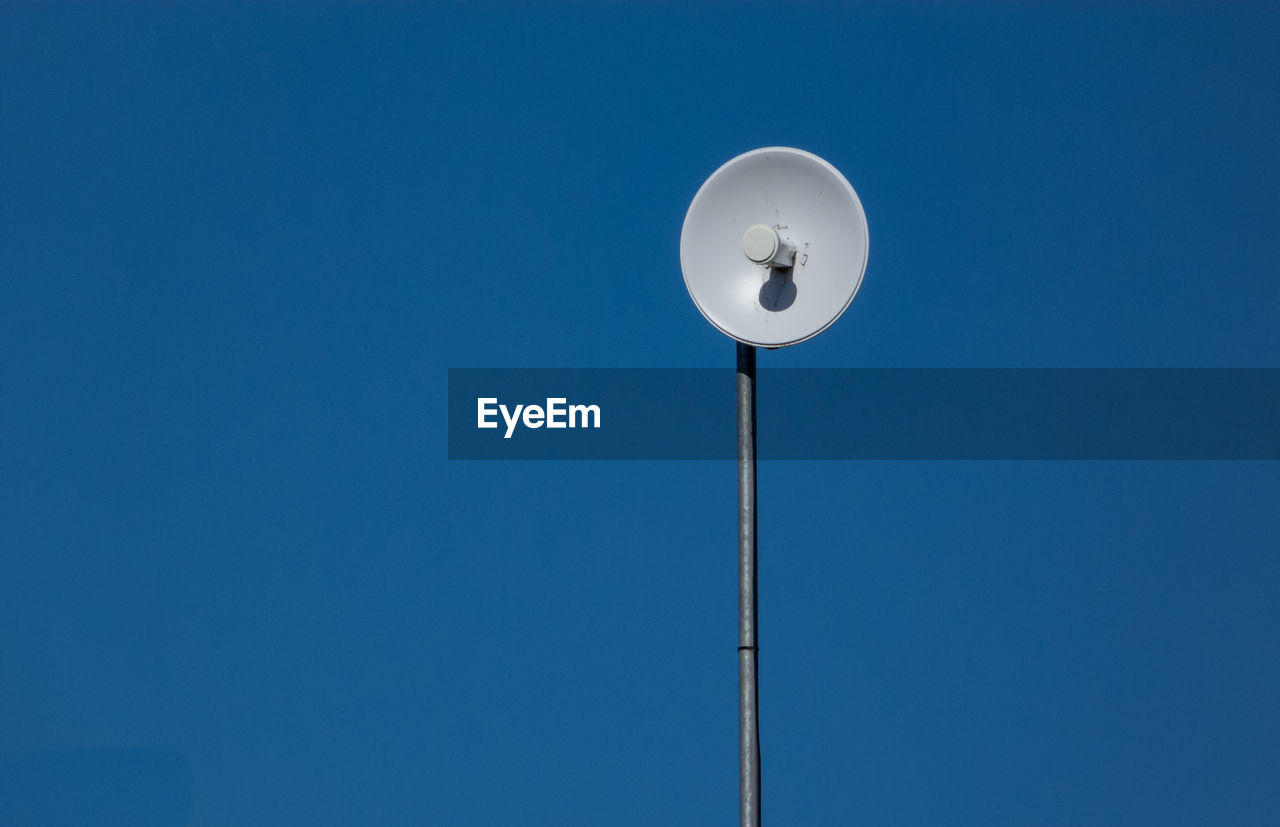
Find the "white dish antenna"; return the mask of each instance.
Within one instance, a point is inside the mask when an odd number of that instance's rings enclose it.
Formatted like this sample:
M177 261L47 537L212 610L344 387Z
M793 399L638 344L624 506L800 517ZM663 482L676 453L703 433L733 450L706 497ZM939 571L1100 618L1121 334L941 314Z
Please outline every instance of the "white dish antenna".
M862 283L868 258L869 238L865 214L856 192L840 172L818 156L794 148L774 147L752 150L725 163L708 178L694 197L683 224L679 254L686 286L698 309L716 328L741 343L771 348L797 344L822 332L844 313Z

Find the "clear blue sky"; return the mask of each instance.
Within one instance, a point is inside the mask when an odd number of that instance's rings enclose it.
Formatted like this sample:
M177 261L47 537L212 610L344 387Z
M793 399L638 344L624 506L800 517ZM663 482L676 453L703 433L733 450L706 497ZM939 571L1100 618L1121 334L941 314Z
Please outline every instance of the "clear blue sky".
M761 356L761 366L1280 367L1280 13L1275 6L835 6L220 6L0 9L0 751L24 757L163 747L189 770L189 824L729 825L736 816L735 494L732 463L449 463L445 458L446 367L727 367L734 347L699 316L680 279L677 244L685 207L704 178L727 158L761 145L798 145L841 167L864 201L873 239L865 284L848 313L817 340ZM1280 468L1274 463L789 463L761 467L761 680L766 820L792 825L1275 824L1280 817ZM36 796L55 792L54 773L32 785Z

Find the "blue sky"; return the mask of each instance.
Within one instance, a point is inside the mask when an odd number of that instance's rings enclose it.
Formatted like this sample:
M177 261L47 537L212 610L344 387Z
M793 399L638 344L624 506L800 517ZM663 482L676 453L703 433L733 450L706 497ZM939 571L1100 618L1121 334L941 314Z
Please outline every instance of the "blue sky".
M13 757L162 747L189 771L188 824L731 824L736 812L735 471L731 462L450 463L444 458L447 367L716 367L732 365L733 345L699 316L679 277L679 226L696 187L724 160L760 145L798 145L839 166L862 197L873 239L865 283L845 317L814 341L761 356L762 367L1280 367L1280 51L1280 13L1270 6L504 6L4 7L0 28L0 747ZM1279 472L1275 463L777 462L760 468L761 648L765 818L784 824L1273 824L1280 810ZM52 774L23 802L65 794Z

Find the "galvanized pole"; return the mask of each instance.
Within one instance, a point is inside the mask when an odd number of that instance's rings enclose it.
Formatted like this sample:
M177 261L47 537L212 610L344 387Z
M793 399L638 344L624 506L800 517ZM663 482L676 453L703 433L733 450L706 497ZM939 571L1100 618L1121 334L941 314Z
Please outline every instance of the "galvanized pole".
M756 370L756 347L738 342L737 348L738 476L739 519L738 524L739 554L739 633L738 656L739 661L740 775L740 827L758 827L761 823L761 781L758 718L758 650L756 601L757 597L756 571L757 551L755 400Z

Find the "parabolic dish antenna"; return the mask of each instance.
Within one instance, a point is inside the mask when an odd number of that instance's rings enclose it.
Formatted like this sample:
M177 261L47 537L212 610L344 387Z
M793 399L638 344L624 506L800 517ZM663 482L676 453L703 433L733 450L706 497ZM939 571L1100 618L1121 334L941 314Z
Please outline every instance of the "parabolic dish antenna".
M868 259L869 237L865 215L857 193L837 169L819 157L795 148L771 147L750 151L725 163L708 178L693 198L684 222L680 244L680 260L686 286L698 309L718 329L741 343L770 348L794 345L823 331L844 313L860 286Z

